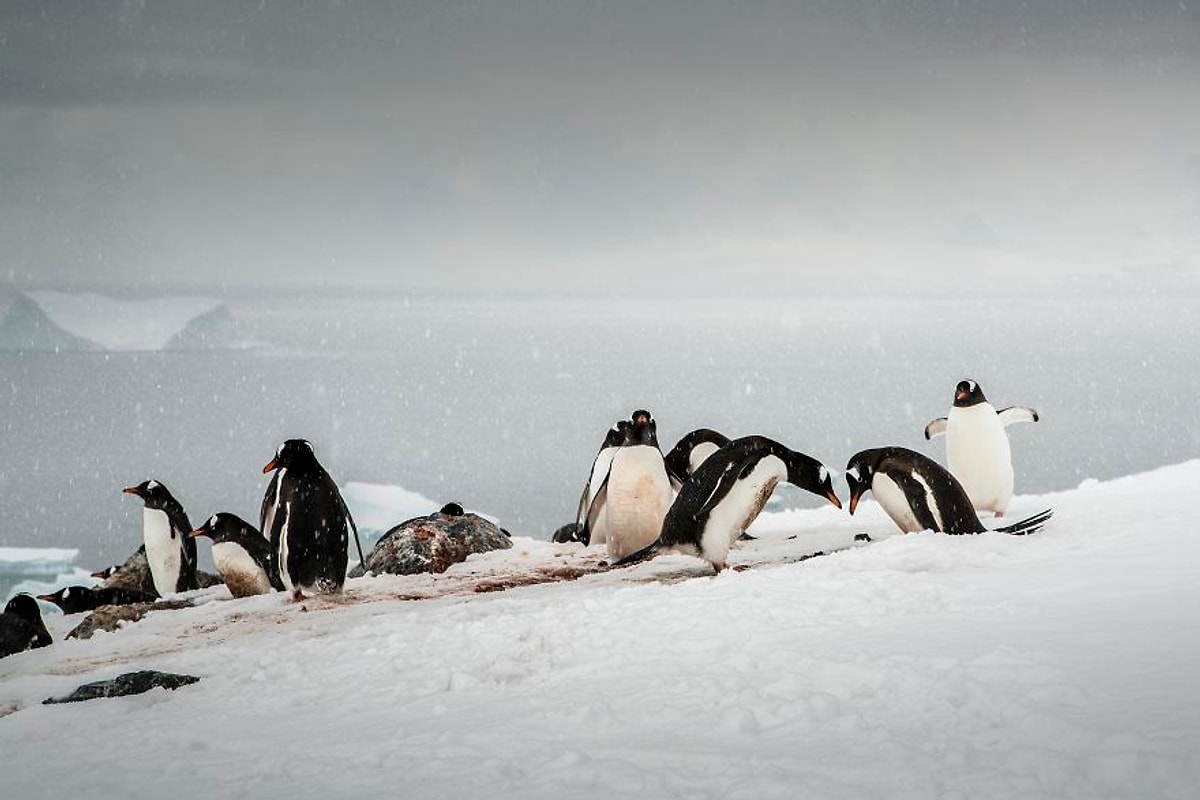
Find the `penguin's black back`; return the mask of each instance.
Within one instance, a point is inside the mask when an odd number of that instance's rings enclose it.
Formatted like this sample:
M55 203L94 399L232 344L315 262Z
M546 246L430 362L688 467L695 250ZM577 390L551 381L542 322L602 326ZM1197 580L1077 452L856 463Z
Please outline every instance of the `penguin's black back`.
M30 649L44 647L52 643L52 638L45 626L36 600L28 594L19 594L9 600L0 616L0 658Z
M698 445L708 443L716 445L718 449L725 446L730 442L729 438L714 430L705 428L700 428L692 431L680 439L664 459L668 474L673 477L681 484L686 481L689 475L690 457L692 452Z
M348 558L349 527L347 510L336 484L314 457L310 462L290 465L283 477L278 479L278 502L274 511L271 535L271 561L282 575L285 569L293 587L308 587L320 583L340 588L344 583ZM281 541L285 527L287 532L287 563L278 563Z
M871 451L876 472L882 472L895 482L904 493L918 522L928 529L953 534L969 534L986 532L987 528L980 521L964 488L950 472L935 461L917 452L902 447L889 447ZM920 475L934 495L942 521L940 527L929 507L926 489L913 477L914 473Z
M55 604L67 615L92 611L105 605L126 605L134 603L154 602L157 595L131 588L72 586L60 590L43 598Z
M791 451L781 444L763 436L748 436L731 441L710 456L682 485L678 495L665 517L659 543L662 547L698 543L699 532L703 530L713 509L724 499L738 480L748 477L763 458L774 454L786 463Z

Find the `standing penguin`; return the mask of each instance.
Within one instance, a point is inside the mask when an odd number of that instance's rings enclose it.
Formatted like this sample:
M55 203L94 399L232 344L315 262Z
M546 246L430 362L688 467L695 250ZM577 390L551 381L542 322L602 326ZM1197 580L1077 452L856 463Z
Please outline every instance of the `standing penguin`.
M705 428L692 431L679 440L675 446L663 460L674 491L678 492L687 480L707 458L729 443L730 439L717 431Z
M297 601L303 599L305 590L327 593L340 592L346 576L348 537L353 521L336 484L316 459L312 445L304 439L289 439L280 446L275 456L263 469L264 474L277 470L263 503L263 531L270 539L271 573L276 571L284 589Z
M45 647L52 643L52 638L45 626L39 607L35 599L30 594L18 594L8 601L0 616L0 658L31 649Z
M607 525L598 525L599 518L603 511L603 504L598 504L593 517L592 510L612 462L613 457L624 441L626 428L629 423L626 419L616 423L608 432L594 460L590 474L580 499L577 511L576 528L570 535L575 540L580 541L587 545L605 543ZM593 524L589 525L590 516L593 520Z
M942 434L946 436L947 465L965 489L975 509L992 511L997 518L1002 517L1013 494L1014 480L1010 443L1005 428L1009 425L1020 422L1037 422L1040 418L1034 409L1023 407L1007 407L997 412L987 400L979 384L972 380L958 382L949 416L933 420L925 427L925 439L930 440Z
M710 562L718 573L725 568L729 549L758 515L778 483L785 481L827 499L840 510L841 504L833 488L829 470L819 461L763 436L748 436L731 441L708 457L684 484L666 516L659 539L648 548L625 559L626 563L669 549L696 555Z
M860 451L849 460L845 475L850 491L849 511L853 515L863 494L870 490L889 517L905 532L929 530L953 534L975 534L989 531L978 518L964 488L953 475L939 464L919 453L900 447L887 447ZM1041 529L1052 515L1051 509L995 531L1020 535L1033 533Z
M134 495L142 499L145 505L143 515L143 533L146 555L156 591L162 596L198 588L196 576L197 553L195 541L188 536L192 527L182 506L160 482L152 479L124 489L123 493Z
M656 434L656 423L648 411L638 410L633 413L624 430L623 442L613 455L607 474L589 510L587 521L588 529L593 541L600 535L606 543L608 555L615 561L646 547L657 539L661 531L663 520L671 503L672 493Z
M222 579L234 597L242 597L270 593L274 587L269 577L270 547L267 541L256 528L233 514L221 512L212 516L200 527L188 534L193 538L204 536L211 538L213 559Z

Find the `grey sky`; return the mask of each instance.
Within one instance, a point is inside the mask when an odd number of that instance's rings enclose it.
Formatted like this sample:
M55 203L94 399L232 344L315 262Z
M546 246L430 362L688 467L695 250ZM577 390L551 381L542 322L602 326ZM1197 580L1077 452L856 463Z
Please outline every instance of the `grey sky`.
M7 0L0 12L0 280L15 285L160 287L275 284L582 291L854 290L862 284L932 292L1075 286L1121 289L1155 273L1164 287L1194 281L1200 266L1200 11L1186 3L777 3L335 2L53 3Z

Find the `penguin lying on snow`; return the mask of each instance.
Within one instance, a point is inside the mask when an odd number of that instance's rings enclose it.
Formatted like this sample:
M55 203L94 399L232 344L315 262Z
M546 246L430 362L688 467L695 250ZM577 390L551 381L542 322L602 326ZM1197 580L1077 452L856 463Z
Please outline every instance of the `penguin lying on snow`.
M127 605L135 603L151 603L158 599L157 595L133 589L100 587L94 588L80 585L62 588L51 594L38 595L38 599L52 603L61 609L65 615L88 612L107 605Z
M710 562L718 573L725 568L729 549L758 515L778 483L785 481L825 498L840 509L842 504L833 489L830 473L819 461L763 436L748 436L732 441L709 456L684 484L666 516L659 539L643 550L617 562L618 566L671 550L696 555Z
M579 502L576 520L576 528L570 533L563 532L563 541L580 541L587 545L605 543L607 527L602 525L597 529L596 519L589 527L589 515L606 478L614 455L625 439L625 429L629 424L627 420L620 420L607 433L594 461ZM597 516L602 509L597 505ZM559 540L557 531L555 541Z
M671 488L657 439L655 422L648 411L638 409L624 426L622 443L613 453L609 467L588 511L586 522L590 542L595 543L600 536L606 544L608 555L614 559L620 559L651 544L659 535L664 517L671 503Z
M1002 517L1013 494L1014 480L1010 443L1005 428L1009 425L1022 422L1038 422L1039 414L1031 408L1013 406L997 411L988 403L980 386L974 380L963 380L957 386L949 416L931 421L925 428L925 439L930 440L942 434L946 436L947 463L950 471L963 486L975 509L993 511L996 517Z
M222 579L234 597L244 597L272 592L273 586L269 577L270 545L257 529L234 514L218 513L209 518L202 526L188 534L193 538L204 536L211 538L213 559Z
M125 488L122 492L141 498L145 504L143 515L143 534L147 558L156 591L162 596L198 588L196 573L197 554L195 541L188 536L192 527L182 506L162 483L152 479L138 485Z
M901 447L886 447L861 451L850 458L845 475L851 492L848 511L853 514L862 495L869 489L889 517L905 532L929 530L953 534L974 534L988 531L976 515L966 491L950 472L923 455ZM1052 515L1052 510L1047 510L1019 522L995 530L1000 532L1018 535L1034 533L1042 528Z
M317 460L312 446L307 440L291 439L282 444L262 472L275 472L262 505L262 532L270 539L271 573L277 574L285 590L291 592L293 600L304 599L304 590L332 593L340 592L345 581L348 558L348 539L353 520L336 484Z
M0 658L28 650L47 646L52 643L52 638L45 626L37 602L30 594L18 594L9 600L0 616Z
M705 428L692 431L679 440L675 446L663 460L674 491L678 492L686 481L708 457L729 443L730 439L717 431Z

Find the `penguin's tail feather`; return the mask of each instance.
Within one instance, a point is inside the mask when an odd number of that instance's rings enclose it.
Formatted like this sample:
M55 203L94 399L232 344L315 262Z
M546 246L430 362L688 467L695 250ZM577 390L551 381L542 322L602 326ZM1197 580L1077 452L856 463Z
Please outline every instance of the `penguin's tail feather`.
M1053 515L1053 509L1046 509L1046 510L1022 520L1003 527L996 528L995 531L1014 535L1027 535L1035 533L1041 530Z
M611 564L612 567L618 567L631 565L654 557L659 554L662 548L660 540L657 540L646 547L627 555Z

